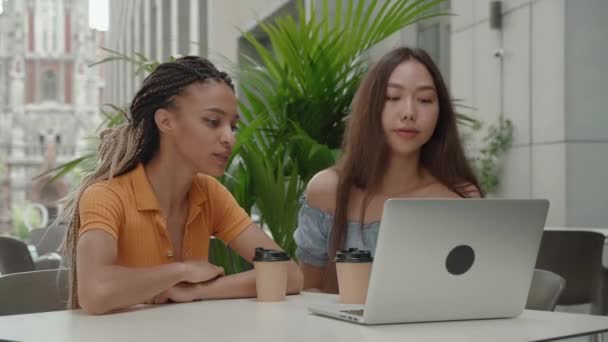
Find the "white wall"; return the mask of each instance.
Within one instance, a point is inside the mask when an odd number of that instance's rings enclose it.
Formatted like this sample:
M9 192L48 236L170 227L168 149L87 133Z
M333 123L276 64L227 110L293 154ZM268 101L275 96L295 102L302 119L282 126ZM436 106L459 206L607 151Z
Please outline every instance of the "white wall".
M208 6L208 36L209 58L220 66L224 63L224 59L234 62L238 62L238 39L241 35L241 31L248 31L255 27L257 21L265 18L274 12L287 2L286 0L250 0L246 1L234 0L227 0L217 1L211 0Z
M508 0L503 2L503 29L491 30L489 20L489 1L452 0L452 10L457 16L452 19L451 62L451 89L455 98L463 98L465 103L476 108L474 115L488 124L495 123L501 114L514 123L514 137L513 146L504 161L499 196L518 198L543 197L551 199L551 207L548 219L548 225L565 225L565 145L558 142L564 139L564 108L563 104L564 82L564 0ZM479 147L482 134L477 134L472 144ZM494 56L494 52L500 49L504 51L502 59Z
M583 5L579 2L568 0L565 7L566 18L565 27L565 126L567 185L567 225L608 227L608 115L606 82L608 78L608 23L605 19L608 9L608 0L586 0Z
M593 0L582 2L570 0L503 0L503 30L491 30L489 23L489 0L452 0L452 12L457 14L452 20L451 55L451 89L455 98L463 98L467 104L477 107L476 116L489 123L494 122L501 113L514 122L514 144L504 162L501 188L497 195L502 197L547 198L552 202L547 223L553 226L608 227L608 183L605 176L608 166L608 113L603 99L607 94L604 83L608 76L608 45L606 41L608 26L603 17L608 11L608 1ZM491 54L499 47L505 52L502 61Z

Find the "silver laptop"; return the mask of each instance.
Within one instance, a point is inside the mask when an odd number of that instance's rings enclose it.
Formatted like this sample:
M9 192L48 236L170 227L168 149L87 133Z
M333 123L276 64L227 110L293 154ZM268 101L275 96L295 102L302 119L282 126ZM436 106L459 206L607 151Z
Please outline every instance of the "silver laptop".
M314 313L363 324L378 324L500 318L514 317L520 314L524 309L532 278L549 205L548 200L468 199L390 199L385 202L374 261L365 305L341 305L337 303L311 306L309 310Z

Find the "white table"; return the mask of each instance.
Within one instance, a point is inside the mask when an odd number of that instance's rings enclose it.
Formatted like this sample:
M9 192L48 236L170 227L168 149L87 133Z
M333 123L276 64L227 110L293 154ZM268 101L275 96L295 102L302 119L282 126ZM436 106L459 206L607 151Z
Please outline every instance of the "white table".
M307 305L311 303L325 303L338 300L336 296L321 294L306 293L296 296L289 296L287 301L278 303L259 303L252 299L226 300L155 306L145 306L124 312L101 316L90 316L80 311L65 311L25 315L0 317L0 339L23 341L161 341L244 341L248 342L269 341L309 342L314 341L466 341L532 341L608 331L608 317L535 311L526 311L516 319L507 319L372 326L363 326L313 315L308 312Z

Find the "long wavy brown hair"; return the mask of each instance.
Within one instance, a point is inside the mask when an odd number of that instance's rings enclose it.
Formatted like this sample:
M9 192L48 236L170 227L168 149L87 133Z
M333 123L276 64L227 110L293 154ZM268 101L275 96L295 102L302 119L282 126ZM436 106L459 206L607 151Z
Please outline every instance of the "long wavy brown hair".
M466 158L458 130L455 112L449 92L438 68L429 56L423 49L402 47L394 50L385 55L371 68L362 82L353 100L351 113L348 118L342 149L344 154L335 167L339 175L335 205L334 222L330 237L329 253L330 259L324 277L324 290L328 292L337 292L337 284L335 263L331 262L337 251L343 247L348 216L347 210L352 189L355 187L365 192L361 215L363 219L367 201L377 190L386 170L389 154L389 148L382 126L382 113L384 108L389 78L397 66L409 60L415 60L423 64L432 76L438 97L439 113L436 127L429 141L421 148L420 165L445 186L462 197L469 197L472 189L480 189L477 179Z

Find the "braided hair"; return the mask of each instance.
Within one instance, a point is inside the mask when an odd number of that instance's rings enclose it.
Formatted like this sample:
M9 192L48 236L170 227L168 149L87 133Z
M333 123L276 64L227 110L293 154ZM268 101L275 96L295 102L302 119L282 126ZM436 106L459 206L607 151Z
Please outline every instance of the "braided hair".
M140 163L145 164L151 160L159 150L160 142L159 131L154 119L155 112L159 109L171 106L174 97L181 94L187 86L197 82L204 83L209 81L224 82L234 91L234 87L231 79L225 72L219 71L209 60L196 56L185 56L170 62L162 63L144 79L143 84L133 99L128 113L122 113L125 117L125 122L119 126L102 131L100 135L101 140L94 169L84 177L78 188L66 198L64 210L52 226L55 226L61 222L68 222L68 227L63 246L65 264L70 264L70 293L68 308L77 309L79 305L77 294L76 253L78 234L80 223L78 204L82 194L91 185L97 182L108 180L132 170Z

